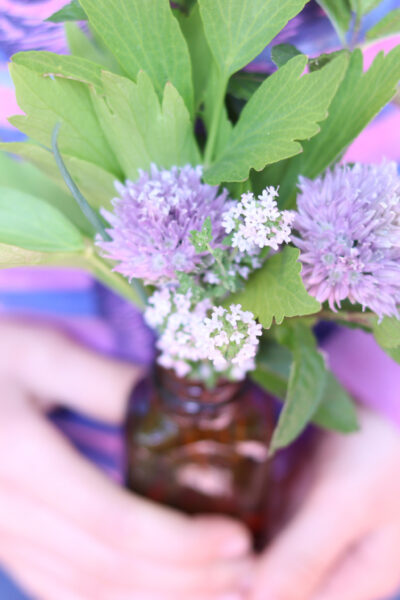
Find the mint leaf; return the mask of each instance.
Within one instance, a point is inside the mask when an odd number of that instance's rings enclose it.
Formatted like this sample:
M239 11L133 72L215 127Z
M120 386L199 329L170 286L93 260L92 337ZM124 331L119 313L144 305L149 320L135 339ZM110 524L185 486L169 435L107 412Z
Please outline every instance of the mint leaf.
M59 10L46 19L46 21L57 23L61 23L67 21L78 21L87 20L87 16L79 1L77 0L73 0L69 3L64 6Z
M343 433L352 433L359 429L357 414L355 403L346 391L340 384L332 373L328 371L326 375L326 380L325 385L320 403L312 419L315 424L326 429L337 431Z
M372 40L392 35L400 32L400 7L399 9L394 10L389 13L380 21L373 27L367 32L366 39L368 40Z
M268 185L280 184L280 205L286 207L294 205L296 186L299 174L313 179L340 157L348 146L391 99L395 95L400 74L400 45L384 56L382 52L378 54L368 71L364 72L362 52L356 49L351 56L346 74L329 108L329 116L321 125L321 132L311 140L304 143L302 154L267 168L263 174L254 174L255 189L262 188L267 180Z
M182 97L190 113L193 109L193 94L190 58L187 46L177 21L172 12L168 0L112 0L81 0L82 5L88 16L90 24L107 46L118 61L122 69L131 79L136 80L139 70L145 71L150 78L159 97L162 98L165 84L170 81Z
M207 217L203 224L201 231L197 231L195 230L191 231L190 239L197 252L201 253L209 250L209 245L212 240L212 229L211 218ZM214 251L217 252L217 250Z
M320 311L321 304L308 294L300 277L301 265L298 261L299 253L297 249L288 246L267 260L263 267L254 273L247 282L243 291L229 299L229 303L240 303L244 310L252 311L265 328L269 328L274 320L278 324L282 323L284 318L289 317L308 315Z
M400 346L396 347L398 348L384 348L385 352L395 361L400 364Z
M238 122L227 140L226 148L218 154L214 164L205 171L204 179L211 184L217 184L223 181L239 181L247 179L250 168L261 170L265 165L299 153L302 149L298 140L303 140L314 136L319 130L318 122L326 118L329 105L343 76L347 61L346 55L341 55L319 71L302 76L307 60L305 56L301 55L292 59L284 66L264 81L246 105L242 112Z
M9 156L5 152L0 152L0 186L11 188L37 196L41 198L54 206L61 212L82 232L91 237L94 233L79 209L72 200L70 194L59 187L46 176L33 166L26 161L18 161Z
M161 105L148 74L142 71L138 74L137 83L123 77L103 71L103 94L98 94L93 90L92 98L100 123L126 177L136 179L138 174L138 169L148 170L153 162L159 167L169 168L175 165L182 166L189 163L193 165L199 164L200 156L194 136L188 110L178 93L171 83L166 83Z
M51 76L65 78L83 82L94 86L97 90L101 90L102 85L101 80L101 66L84 58L67 55L59 55L51 52L43 51L29 51L14 54L12 58L14 64L21 65L46 77Z
M75 252L84 249L84 240L80 233L64 215L55 208L39 198L12 188L0 187L0 243L19 246L28 250L43 252Z
M263 50L268 44L294 16L300 12L306 3L306 0L247 0L198 0L206 36L210 47L222 74L227 78L247 64Z
M60 148L61 152L95 164L119 177L120 169L102 131L93 107L87 86L72 80L61 78L50 79L21 65L11 63L10 69L16 89L18 104L27 116L17 116L10 119L11 123L33 139L50 148L52 132L57 121L62 124L62 131L60 137Z
M277 67L281 67L285 65L288 61L296 56L302 54L294 45L283 43L273 46L271 50L271 57L273 61Z
M316 346L316 341L309 326L298 321L280 331L280 341L293 353L293 364L291 368L287 393L284 406L279 418L278 423L271 439L270 449L271 455L278 449L289 445L303 430L315 413L322 398L326 382L326 370L324 361Z
M400 320L394 317L385 317L380 324L377 321L373 328L373 332L376 339L379 344L384 348L394 349L400 346Z
M80 189L91 205L96 209L101 207L110 208L111 199L115 196L115 189L114 185L115 179L114 175L102 169L96 165L70 155L63 153L63 158L69 171ZM40 146L27 142L15 142L13 143L0 143L0 149L16 154L29 161L44 173L50 179L60 186L62 190L68 194L68 200L64 202L60 200L70 210L69 204L75 206L75 202L70 194L56 165L53 154Z
M332 373L328 371L322 396L319 404L312 418L313 423L326 429L347 433L358 430L357 415L354 402ZM266 346L262 344L257 357L257 369L250 374L251 378L262 387L280 399L286 398L291 364L292 364L292 353L285 347L277 343L268 343Z

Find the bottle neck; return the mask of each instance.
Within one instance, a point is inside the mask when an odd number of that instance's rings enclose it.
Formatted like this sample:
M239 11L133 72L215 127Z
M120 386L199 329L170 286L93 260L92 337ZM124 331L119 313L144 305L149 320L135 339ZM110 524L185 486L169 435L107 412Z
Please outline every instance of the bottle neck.
M244 381L234 382L222 379L217 382L216 386L211 389L206 387L203 382L178 377L173 371L158 368L156 374L156 378L162 401L168 410L179 414L212 416L220 412L224 407L234 403L244 385Z

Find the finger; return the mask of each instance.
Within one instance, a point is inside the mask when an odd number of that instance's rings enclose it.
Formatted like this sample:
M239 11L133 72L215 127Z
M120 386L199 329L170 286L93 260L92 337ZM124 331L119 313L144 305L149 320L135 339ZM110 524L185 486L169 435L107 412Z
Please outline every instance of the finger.
M132 597L157 597L163 600L174 600L192 598L212 599L217 598L239 599L243 597L239 591L234 588L225 587L221 590L208 589L206 585L192 586L183 584L177 585L169 585L166 581L160 582L158 578L158 565L154 564L148 566L140 577L139 570L134 568L131 581L126 581L121 573L115 572L113 579L96 576L84 570L82 564L78 567L67 561L60 561L57 556L43 548L36 547L28 543L8 538L7 547L3 545L0 551L0 558L10 571L20 580L22 575L26 576L21 583L31 587L32 581L38 581L43 589L47 589L49 594L58 585L64 592L66 598L89 600L103 598L113 600L132 599ZM184 578L186 572L181 568L174 576ZM50 600L61 597L53 595Z
M32 494L54 512L62 515L70 521L104 541L107 545L128 553L187 563L243 556L250 551L250 539L247 530L240 524L225 518L191 518L174 511L149 502L122 489L109 480L95 467L83 459L59 433L46 421L36 414L21 419L18 413L14 419L10 418L6 429L0 434L0 451L11 452L12 460L0 462L0 474L5 481L23 483L25 490ZM15 389L8 389L8 396L13 399L12 405L17 405L21 392Z
M60 564L49 554L42 552L33 552L31 548L24 547L11 543L7 553L5 564L8 570L19 584L28 592L41 600L106 600L189 600L187 593L170 592L166 590L161 591L140 589L140 586L124 590L117 580L105 586L102 581L91 579L86 575L72 568L67 563ZM197 593L190 593L190 600L243 600L243 596L235 592L230 592L219 594Z
M31 596L43 600L83 600L88 600L89 596L80 594L76 589L71 589L69 580L65 577L65 566L62 570L64 571L60 575L60 568L51 557L45 556L41 553L26 552L23 548L10 546L7 550L6 556L1 557L3 564L19 586ZM57 572L55 577L53 572Z
M364 526L364 521L360 518L361 510L357 513L344 490L335 490L328 486L321 487L312 491L306 502L294 518L265 552L260 561L252 600L264 600L269 597L275 600L309 600L313 591L336 560L358 537Z
M124 415L129 392L142 375L140 368L102 356L82 346L57 330L19 322L0 320L0 368L3 374L15 379L31 393L39 398L52 402L56 401L94 417L112 422L120 422Z
M320 590L313 596L313 600L368 600L374 600L394 595L400 585L400 524L396 525L391 524L387 529L371 534L340 562L332 571L324 582Z

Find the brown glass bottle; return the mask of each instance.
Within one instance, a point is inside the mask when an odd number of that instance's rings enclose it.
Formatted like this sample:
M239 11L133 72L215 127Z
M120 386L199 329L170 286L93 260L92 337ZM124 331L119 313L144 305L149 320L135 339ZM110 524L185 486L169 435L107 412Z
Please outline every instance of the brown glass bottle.
M268 447L275 421L275 400L248 382L221 381L210 391L202 383L179 378L171 371L157 369L153 379L144 382L135 392L128 421L128 486L137 493L190 514L203 513L217 513L232 516L244 522L254 534L255 543L258 547L268 538L271 496L269 489L271 478L271 467L268 455Z

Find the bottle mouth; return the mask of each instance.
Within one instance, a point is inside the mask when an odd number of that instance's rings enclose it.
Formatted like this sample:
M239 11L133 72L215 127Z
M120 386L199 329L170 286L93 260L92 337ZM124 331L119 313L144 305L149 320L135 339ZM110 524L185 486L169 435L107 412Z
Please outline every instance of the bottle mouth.
M175 402L182 405L190 403L193 407L197 404L200 409L212 408L218 405L226 404L231 402L242 388L244 384L243 380L234 382L221 378L213 388L209 388L201 381L178 377L174 371L157 366L156 371L156 382L163 396L166 396L170 402L175 397Z

